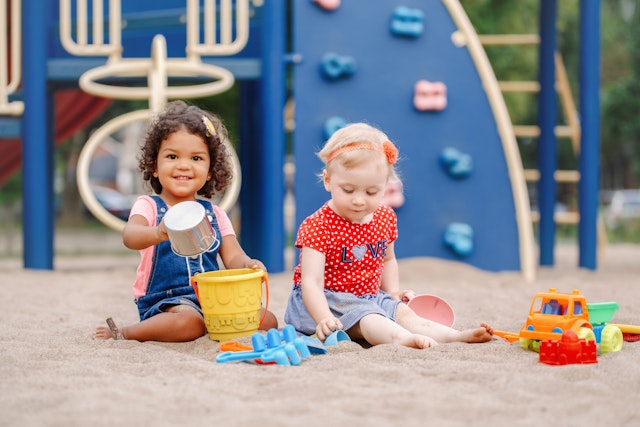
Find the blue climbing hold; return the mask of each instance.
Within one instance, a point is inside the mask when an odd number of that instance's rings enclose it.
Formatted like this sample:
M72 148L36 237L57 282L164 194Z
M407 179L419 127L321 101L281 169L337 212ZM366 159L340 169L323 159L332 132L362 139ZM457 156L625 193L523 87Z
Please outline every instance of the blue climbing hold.
M441 153L439 157L439 163L445 171L451 178L458 179L462 179L467 177L473 172L473 161L471 156L456 149L451 147L446 147Z
M444 234L444 245L455 254L461 257L467 257L472 253L474 248L473 237L473 230L471 226L464 223L456 222L449 224Z
M390 26L390 30L394 35L402 37L415 38L419 37L422 33L424 29L423 18L424 20L424 13L418 9L413 9L403 6L397 6L393 13Z
M356 69L356 62L352 57L338 54L333 52L330 52L323 55L320 66L321 71L324 76L331 80L335 80L349 77L355 73Z
M324 126L323 131L323 135L326 141L338 130L346 126L347 122L341 117L334 116L326 120Z

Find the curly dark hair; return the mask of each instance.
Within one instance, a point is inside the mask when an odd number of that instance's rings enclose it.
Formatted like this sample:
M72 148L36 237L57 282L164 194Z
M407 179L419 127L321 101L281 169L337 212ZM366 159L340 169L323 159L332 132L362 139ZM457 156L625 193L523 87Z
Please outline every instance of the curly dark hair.
M232 167L227 150L224 143L228 137L228 133L220 118L213 114L183 101L173 101L168 104L166 108L158 117L154 119L149 127L139 160L139 169L143 175L143 179L149 183L154 191L159 195L162 191L162 186L158 178L153 176L157 166L157 159L161 142L171 134L181 129L185 129L190 133L201 137L208 147L209 154L211 159L209 171L211 178L198 190L197 194L210 199L215 192L220 192L230 185L232 178ZM203 120L203 116L207 117L213 125L215 130L215 135L210 135Z

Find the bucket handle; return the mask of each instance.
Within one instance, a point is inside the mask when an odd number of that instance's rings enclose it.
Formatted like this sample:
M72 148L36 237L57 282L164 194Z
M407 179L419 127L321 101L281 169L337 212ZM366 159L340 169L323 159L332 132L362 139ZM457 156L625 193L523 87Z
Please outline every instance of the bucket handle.
M268 311L269 299L268 273L265 271L263 271L263 277L265 285L265 305L264 312L259 322L259 326L261 326L265 318ZM190 276L190 282L195 292L196 296L200 301L199 295L198 286L194 276Z
M264 311L259 323L259 326L261 326L265 318L268 311L269 299L269 293L268 278L268 274L265 270L263 276L264 279L265 287L265 306Z
M197 283L194 276L190 276L190 282L192 286L194 289L198 301L200 301L198 287Z

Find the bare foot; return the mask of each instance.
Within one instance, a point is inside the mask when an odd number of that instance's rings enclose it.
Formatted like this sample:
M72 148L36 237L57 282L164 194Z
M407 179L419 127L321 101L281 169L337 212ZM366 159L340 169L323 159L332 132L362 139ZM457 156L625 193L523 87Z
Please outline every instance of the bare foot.
M434 347L438 345L436 341L429 337L423 335L417 334L412 334L407 337L399 342L399 344L408 347L420 349L424 349Z
M115 339L124 339L123 335L116 326L112 318L106 319L107 327L103 326L98 326L95 330L93 335L93 339L100 339L104 340L112 338Z
M482 322L481 327L484 327L487 331L488 332L492 335L493 335L494 331L492 327L489 325L485 323L483 323Z
M482 323L479 328L466 330L461 332L461 341L471 343L478 343L491 341L493 336L493 328L486 324L487 323Z
M96 340L105 340L113 338L113 335L110 329L110 328L103 326L97 326L93 334L93 339Z

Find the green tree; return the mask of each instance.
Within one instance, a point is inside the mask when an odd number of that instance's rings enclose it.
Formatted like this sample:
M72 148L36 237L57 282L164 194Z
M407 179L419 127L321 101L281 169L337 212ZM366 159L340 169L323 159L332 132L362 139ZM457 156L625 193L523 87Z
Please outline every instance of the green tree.
M606 37L611 37L612 41L611 46L624 61L618 60L618 65L625 64L607 86L603 84L602 107L602 165L603 185L612 188L630 188L637 187L640 176L640 123L638 119L640 108L640 11L626 9L625 1L608 4L608 13L618 17L619 25L606 28L614 34L604 33ZM608 70L612 65L604 59L604 69Z

